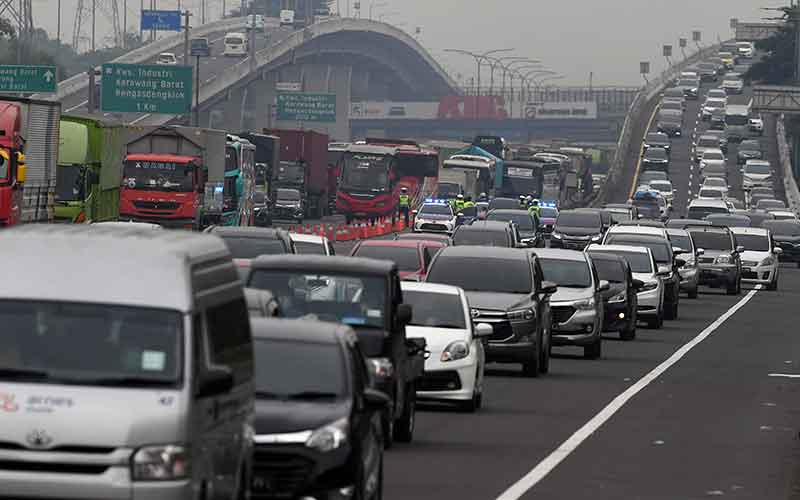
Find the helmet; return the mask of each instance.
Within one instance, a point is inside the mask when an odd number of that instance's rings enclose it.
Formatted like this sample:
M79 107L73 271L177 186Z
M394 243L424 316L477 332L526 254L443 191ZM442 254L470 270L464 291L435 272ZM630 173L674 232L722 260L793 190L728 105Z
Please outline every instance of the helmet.
M457 197L457 199L462 200L464 199L464 195L462 194L458 194Z
M527 201L531 201L533 199L531 195L528 195L526 198Z
M525 200L525 196L524 195L520 195L519 198L521 200Z
M485 192L481 192L479 196L481 198L486 198L487 196Z
M539 199L533 199L532 202L535 205L539 205L540 202Z
M406 187L402 187L401 190L402 193L407 193L408 189Z

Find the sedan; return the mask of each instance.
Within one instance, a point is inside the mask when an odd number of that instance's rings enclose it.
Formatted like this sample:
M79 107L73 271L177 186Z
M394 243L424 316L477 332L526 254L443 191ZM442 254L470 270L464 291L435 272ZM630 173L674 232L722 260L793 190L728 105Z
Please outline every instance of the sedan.
M413 307L412 320L406 328L406 334L411 337L421 337L426 339L426 347L430 354L425 363L424 375L417 383L417 398L421 400L432 400L454 403L465 411L472 412L482 407L484 384L485 353L482 339L493 334L492 325L485 323L473 324L466 295L462 289L454 286L429 283L402 282L403 301Z
M657 147L652 147L647 149L642 160L642 166L644 170L660 170L668 172L669 170L669 154L665 149Z
M747 140L743 140L738 147L737 158L737 164L741 165L746 163L749 160L758 160L762 159L762 147L760 141L752 139Z
M795 262L798 268L800 268L800 221L794 220L766 220L762 222L761 227L770 230L775 243L783 250L779 257L780 261Z
M157 56L156 64L161 65L177 65L177 58L175 54L168 52L163 52Z

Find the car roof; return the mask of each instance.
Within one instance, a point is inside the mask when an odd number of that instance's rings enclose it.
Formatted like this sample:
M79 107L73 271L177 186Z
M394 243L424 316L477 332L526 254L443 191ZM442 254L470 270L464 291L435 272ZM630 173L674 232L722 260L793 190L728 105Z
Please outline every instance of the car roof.
M537 248L528 250L541 258L548 259L554 259L586 262L586 257L583 252L572 250L549 248Z
M471 231L507 231L509 227L509 223L506 221L497 221L477 220L470 224L459 226L458 231L462 231L466 230Z
M339 344L347 335L354 335L350 329L345 325L334 323L309 320L304 320L273 318L266 318L250 317L252 337L256 340L290 340L302 343Z
M448 285L435 283L408 281L401 281L401 289L404 291L415 291L439 294L454 295L463 295L463 290L459 287Z
M768 234L768 229L764 228L756 227L733 227L729 228L734 234L760 235L767 236Z
M442 249L437 255L437 259L445 256L450 257L463 257L489 259L518 260L527 259L527 254L523 249L500 247L474 246L469 245L452 246Z
M653 236L664 237L666 233L664 227L658 227L639 225L618 225L620 224L610 227L607 234L633 234Z
M708 226L704 225L693 225L686 228L689 232L701 232L726 233L730 233L730 229L726 226L716 226L712 225Z
M504 215L531 215L527 210L517 209L491 209L487 215L497 214Z
M396 235L396 240L428 241L445 242L451 240L451 237L449 235L442 233L426 233L406 232L404 233L400 233Z
M724 200L718 199L693 199L689 205L689 209L696 207L704 207L725 208L727 209L728 207Z
M682 228L677 228L673 227L671 228L667 228L667 234L670 235L689 235L688 231Z
M310 243L316 244L323 245L327 239L327 237L316 235L310 234L290 233L290 237L293 241L297 242Z
M750 159L746 161L746 165L751 164L761 164L770 165L770 163L768 160L758 159Z
M711 223L702 219L671 219L667 221L666 226L669 229L679 229L688 225L711 225ZM676 227L676 225L680 225L680 228Z
M396 264L392 261L358 257L312 255L308 254L301 255L293 254L282 254L280 255L264 255L257 257L251 261L251 269L255 271L260 269L273 270L306 271L310 273L349 273L363 275L386 275L396 271Z
M419 248L420 246L426 244L421 240L405 239L393 240L374 239L370 240L363 240L358 243L358 247L383 247L406 248Z
M594 251L598 251L618 253L643 253L648 254L652 252L648 247L607 244L599 245L601 244L592 244L587 247L586 251L590 252Z
M289 236L288 232L282 229L276 228L246 227L230 226L213 226L208 232L221 237L232 236L244 238L275 239L285 238Z
M769 212L773 214L774 215L790 215L796 217L795 213L789 210L773 210Z

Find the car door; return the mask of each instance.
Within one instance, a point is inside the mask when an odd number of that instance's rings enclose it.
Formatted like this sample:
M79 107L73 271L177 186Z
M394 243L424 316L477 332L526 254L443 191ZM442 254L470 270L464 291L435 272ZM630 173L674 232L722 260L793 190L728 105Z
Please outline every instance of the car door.
M381 413L380 409L370 408L366 403L364 397L365 390L372 385L367 362L359 345L357 341L347 343L347 354L349 358L350 372L353 380L352 389L354 398L353 403L352 423L356 431L356 446L358 450L357 456L361 459L366 477L373 475L377 477L380 469L383 450L383 442L381 420Z

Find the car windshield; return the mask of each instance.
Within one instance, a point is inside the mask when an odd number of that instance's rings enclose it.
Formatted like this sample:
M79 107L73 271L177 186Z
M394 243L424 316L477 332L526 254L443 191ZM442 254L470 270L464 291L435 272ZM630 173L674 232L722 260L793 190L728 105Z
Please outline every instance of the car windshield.
M789 236L793 237L800 236L800 223L789 221L777 221L767 220L762 223L762 227L771 230L775 236Z
M2 300L0 304L0 321L4 325L0 332L0 370L3 381L15 380L32 383L153 387L176 387L181 383L183 360L183 317L179 312L158 309L100 304L63 302Z
M785 205L783 201L771 199L763 199L758 201L756 207L759 209L767 209L765 210L774 209L778 209L785 208Z
M294 244L297 253L301 254L322 255L326 255L325 247L322 243L318 243L301 241L295 241Z
M589 212L569 211L560 213L556 222L556 227L577 227L596 228L599 230L602 226L601 216L597 213Z
M746 150L747 151L761 151L761 146L760 142L753 140L745 140L740 143L739 148L740 151Z
M433 265L427 277L427 282L446 284L460 287L467 291L481 291L503 293L527 294L533 290L532 286L530 266L526 258L514 259L490 259L474 257L446 257L437 259ZM491 269L492 273L465 272L466 269Z
M411 325L427 327L460 329L466 329L466 324L464 308L461 298L455 294L438 293L418 290L403 290L403 297L404 303L411 305L413 311Z
M354 326L366 326L376 328L383 328L385 324L384 318L386 306L386 280L382 277L358 276L332 273L314 274L298 271L255 269L250 273L248 287L271 291L278 301L281 309L282 316L289 318L300 318L343 323Z
M650 159L667 160L668 156L665 149L661 148L649 148L645 154L645 158Z
M766 252L770 250L770 244L769 239L766 235L754 234L736 234L735 236L736 244L744 247L745 251L753 251Z
M703 159L706 160L723 160L725 159L724 155L721 151L717 150L708 150L703 153Z
M734 249L729 234L724 232L720 232L697 230L689 230L697 248L702 248L706 250L730 251Z
M172 161L163 161L155 159L148 160L125 160L124 167L122 185L127 188L133 189L161 191L192 192L194 182L193 175L194 171L192 163L179 163Z
M534 231L533 219L532 216L526 213L499 212L490 212L487 216L487 220L493 220L506 222L507 221L515 223L521 231Z
M719 139L715 137L700 137L697 146L703 148L719 148Z
M347 394L345 360L342 348L336 343L318 343L303 341L256 338L254 345L255 375L255 389L257 398L262 399L298 400L309 399L336 399Z
M275 197L279 200L290 201L299 201L301 198L299 191L295 189L278 189Z
M691 252L692 248L691 237L687 234L669 234L669 238L671 243L673 247L681 248L685 252Z
M488 246L501 247L507 247L512 246L505 231L499 230L483 230L465 229L470 226L461 226L461 228L455 232L453 239L453 244L461 246L466 245Z
M543 279L555 283L560 287L569 288L587 288L591 286L592 280L590 267L586 261L554 259L550 258L541 258L541 266L543 274Z
M451 208L447 205L441 204L425 204L421 209L418 216L431 215L443 215L452 216L452 212Z
M744 171L746 174L767 175L771 173L771 168L769 164L755 163L746 164Z
M650 249L657 263L672 263L672 252L670 247L665 240L655 237L639 236L628 234L611 234L605 243L616 245L633 246L646 247Z
M222 235L222 238L234 259L253 259L261 255L271 255L288 253L282 241L278 239L271 238L242 237L230 235Z
M631 268L631 271L635 273L653 273L652 262L648 254L639 252L614 252L599 250L591 250L590 255L597 253L611 255L616 255L626 260Z
M650 182L650 188L657 191L671 193L673 189L671 183L667 182Z
M624 266L620 262L607 259L596 258L592 260L600 280L605 280L614 283L622 283L626 282L626 275Z
M414 272L421 269L422 265L417 247L408 247L384 245L373 245L365 244L358 247L352 256L393 261L401 272Z
M720 199L723 198L723 191L716 189L701 189L698 194L699 197L706 198Z

